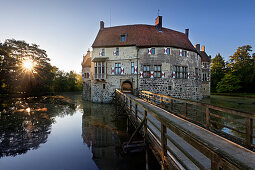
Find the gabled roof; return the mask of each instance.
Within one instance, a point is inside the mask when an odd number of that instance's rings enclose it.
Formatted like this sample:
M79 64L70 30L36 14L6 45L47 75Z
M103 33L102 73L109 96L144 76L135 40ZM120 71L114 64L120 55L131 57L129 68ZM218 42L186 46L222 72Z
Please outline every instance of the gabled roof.
M155 26L149 25L127 25L125 26L121 26L111 27L100 29L94 42L92 46L93 48L108 47L132 46L143 47L173 47L180 48L192 51L197 52L197 51L189 40L187 36L183 33L169 29L165 28L162 28L162 32L158 31ZM124 35L122 34L127 34L127 38L125 42L121 42L120 39L120 35Z
M201 51L199 52L201 56L201 61L204 62L210 62L211 59L210 58L205 51Z

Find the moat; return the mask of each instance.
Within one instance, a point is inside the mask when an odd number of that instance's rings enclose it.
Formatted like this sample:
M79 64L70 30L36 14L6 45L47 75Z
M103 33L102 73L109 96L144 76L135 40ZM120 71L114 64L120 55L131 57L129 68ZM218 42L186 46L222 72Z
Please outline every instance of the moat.
M86 169L90 170L99 169L146 169L146 164L151 169L161 169L153 155L148 149L142 152L133 154L124 154L122 148L122 143L127 141L131 135L131 131L127 126L127 118L116 116L116 109L113 105L97 104L83 101L80 93L65 93L63 95L68 102L57 102L51 99L45 98L15 99L1 101L0 112L0 170L7 170L24 169L28 170L61 169Z

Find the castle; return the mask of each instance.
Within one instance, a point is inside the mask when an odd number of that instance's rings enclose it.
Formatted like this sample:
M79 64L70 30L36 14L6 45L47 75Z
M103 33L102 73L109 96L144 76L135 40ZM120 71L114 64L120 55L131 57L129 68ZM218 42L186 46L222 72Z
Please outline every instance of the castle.
M92 46L93 50L88 52L83 58L82 67L83 83L84 87L83 94L83 98L90 101L107 103L111 101L115 88L125 91L130 91L136 94L140 90L144 90L180 98L198 100L210 95L210 58L205 51L205 45L200 49L200 45L193 46L189 39L189 29L186 29L184 33L162 27L162 16L158 16L155 21L155 25L130 25L110 27L105 28L103 20L100 23L100 29Z

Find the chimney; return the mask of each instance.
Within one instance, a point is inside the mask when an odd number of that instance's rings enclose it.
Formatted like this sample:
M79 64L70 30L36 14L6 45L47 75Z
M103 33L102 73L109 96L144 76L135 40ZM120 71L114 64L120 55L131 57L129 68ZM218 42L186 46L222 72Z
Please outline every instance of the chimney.
M200 51L200 44L196 44L195 47L197 51Z
M155 20L155 27L159 30L157 31L162 31L162 16L158 16Z
M204 44L201 48L201 51L205 52L205 47Z
M100 30L104 29L104 22L102 21L100 21Z
M187 37L188 39L189 37L189 29L185 29L185 34Z

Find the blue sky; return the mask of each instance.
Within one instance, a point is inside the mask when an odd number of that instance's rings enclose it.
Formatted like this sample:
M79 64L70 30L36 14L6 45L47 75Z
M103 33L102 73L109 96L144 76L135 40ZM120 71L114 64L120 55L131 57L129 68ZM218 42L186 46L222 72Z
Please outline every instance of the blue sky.
M82 57L91 46L99 29L99 24L100 20L104 21L106 27L110 26L110 12L111 14L111 26L137 24L148 24L153 25L159 8L160 13L163 17L163 26L172 29L183 32L186 28L190 28L190 39L193 44L199 43L206 46L207 53L213 57L219 52L226 59L233 54L237 47L248 44L255 48L255 13L254 11L255 1L251 0L245 0L241 1L233 0L164 0L131 0L127 1L119 0L7 0L0 0L0 41L3 42L8 38L13 38L19 40L24 40L29 43L36 43L42 48L46 50L52 64L66 71L74 70L80 73Z

